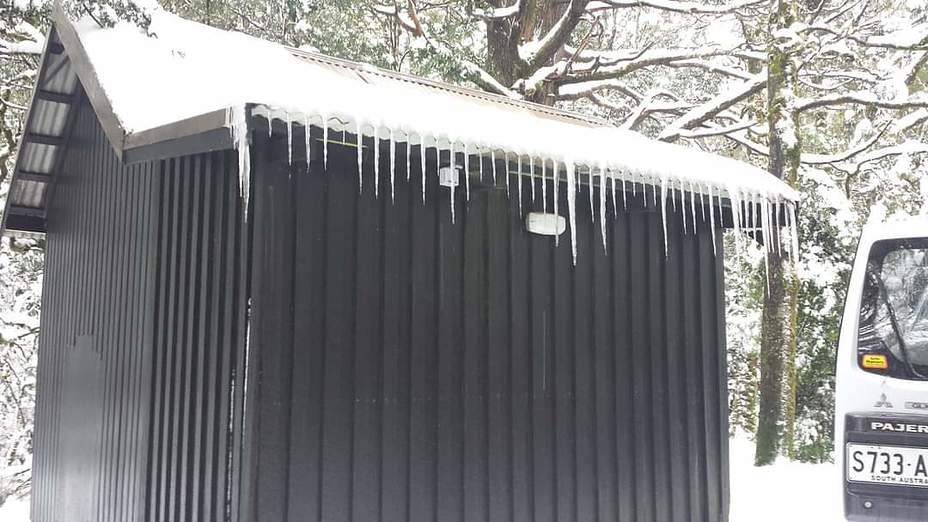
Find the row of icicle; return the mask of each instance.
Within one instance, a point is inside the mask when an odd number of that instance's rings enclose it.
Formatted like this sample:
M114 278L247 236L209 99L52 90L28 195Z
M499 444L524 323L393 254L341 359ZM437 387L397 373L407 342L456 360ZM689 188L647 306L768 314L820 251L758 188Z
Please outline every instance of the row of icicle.
M735 213L734 228L740 244L742 229L761 232L761 239L767 250L781 252L783 240L781 229L787 230L785 252L794 260L798 249L794 202L777 198L772 204L769 197L757 192L746 192L734 187L719 187L683 179L673 179L668 176L648 176L626 171L604 160L593 166L577 165L568 158L538 158L531 155L514 154L517 173L530 176L532 201L536 201L536 172L540 167L541 191L544 212L548 212L547 182L563 175L566 180L569 223L573 261L577 261L576 228L576 193L580 174L585 170L591 187L588 192L591 217L595 215L592 185L598 178L599 192L599 215L602 244L606 250L606 193L610 192L614 218L618 207L617 199L620 185L623 208L628 208L626 183L631 184L631 197L638 197L637 185L641 185L640 196L645 207L648 200L647 188L651 187L651 199L654 206L660 202L665 255L668 251L667 214L668 198L675 213L679 198L684 233L691 229L695 234L698 197L701 216L705 223L707 207L714 254L715 252L716 205L721 218L723 207L723 195L727 196ZM233 143L238 153L240 191L246 209L249 201L250 175L249 129L246 109L233 109L230 118ZM445 149L453 159L456 152L463 152L464 164L454 166L464 168L466 199L470 197L470 155L478 155L480 180L484 177L484 155L489 153L494 185L497 179L497 165L496 148L474 146L470 143L432 137L436 154ZM378 144L384 138L389 141L391 201L394 195L396 157L400 143L405 143L406 179L410 179L411 133L406 133L406 140L398 141L392 129L385 138L378 135L378 126L373 125L370 135ZM362 165L363 157L362 135L365 129L363 121L359 119L355 122L359 191L363 189ZM419 134L422 203L426 201L426 134ZM323 163L327 170L330 131L327 117L322 116ZM282 120L287 130L288 162L292 163L293 118L287 112ZM375 195L379 196L380 147L373 148L374 186ZM553 212L558 215L560 183L554 183ZM455 183L450 188L451 218L455 219ZM507 177L511 162L510 153L504 152L502 157ZM518 184L519 213L521 217L523 183ZM311 125L310 118L303 116L300 122L308 130ZM306 151L310 150L311 135L305 131ZM689 198L691 226L687 224L687 198ZM273 127L268 116L269 134ZM509 197L510 184L507 180L506 189ZM547 176L551 164L552 177ZM522 173L527 163L528 173ZM659 183L660 197L657 193Z

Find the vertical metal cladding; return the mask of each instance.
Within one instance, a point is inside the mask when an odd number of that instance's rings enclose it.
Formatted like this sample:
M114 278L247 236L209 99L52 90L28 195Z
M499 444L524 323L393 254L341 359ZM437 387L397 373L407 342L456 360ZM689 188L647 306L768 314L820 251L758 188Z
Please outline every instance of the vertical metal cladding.
M242 413L233 393L244 347L245 279L244 249L247 244L237 207L236 168L229 151L126 166L117 160L88 102L82 101L49 213L39 359L33 483L33 521L223 520L230 509L232 426Z
M233 490L239 475L245 341L247 329L247 272L248 232L241 220L236 161L232 150L170 159L161 163L159 234L152 314L158 327L153 336L151 442L148 455L147 521L230 520L236 512L237 494Z
M699 219L697 234L684 234L679 211L668 210L669 254L665 257L660 213L646 208L621 209L607 227L608 253L604 251L588 205L578 204L579 263L572 266L569 241L526 234L515 197L507 200L504 187L473 187L469 204L459 189L456 222L452 224L447 190L428 177L428 203L421 203L419 152L413 150L411 180L406 183L405 158L397 158L395 201L389 197L389 150L381 150L381 197L374 198L372 141L364 147L365 190L359 197L355 149L330 144L327 174L320 161L288 167L286 145L256 131L252 365L249 393L253 402L246 519L262 521L719 521L728 518L727 415L721 257L715 257L708 222ZM541 209L525 186L523 207ZM435 173L435 150L427 151L427 171Z

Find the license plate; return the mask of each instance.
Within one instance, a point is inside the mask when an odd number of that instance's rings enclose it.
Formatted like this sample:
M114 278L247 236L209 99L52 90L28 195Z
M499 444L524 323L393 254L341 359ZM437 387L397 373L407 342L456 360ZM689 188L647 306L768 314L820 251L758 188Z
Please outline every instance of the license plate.
M846 471L848 481L860 483L875 483L879 484L928 488L928 448L922 448L870 445L849 443L846 447L847 452Z

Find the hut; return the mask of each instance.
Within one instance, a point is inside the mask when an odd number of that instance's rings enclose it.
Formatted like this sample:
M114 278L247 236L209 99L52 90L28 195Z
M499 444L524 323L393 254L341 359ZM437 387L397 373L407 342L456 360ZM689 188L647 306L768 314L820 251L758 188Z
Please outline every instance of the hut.
M149 35L135 26L103 27L56 12L40 66L3 221L6 234L44 234L47 247L40 336L32 511L35 521L635 521L719 521L728 518L727 416L722 229L740 227L775 248L776 229L793 226L794 193L774 177L743 163L647 139L584 116L289 48L155 12Z

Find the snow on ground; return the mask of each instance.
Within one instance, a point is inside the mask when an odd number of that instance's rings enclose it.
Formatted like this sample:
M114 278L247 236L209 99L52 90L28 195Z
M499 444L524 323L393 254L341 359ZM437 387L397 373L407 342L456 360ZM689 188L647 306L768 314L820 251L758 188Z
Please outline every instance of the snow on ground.
M753 466L754 444L744 436L738 436L730 440L731 511L730 522L785 522L800 521L837 522L843 520L840 493L834 464L810 464L791 462L782 458L773 465L759 468Z
M30 506L30 502L28 497L22 499L12 498L8 499L0 508L0 522L29 522Z

